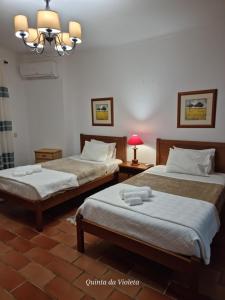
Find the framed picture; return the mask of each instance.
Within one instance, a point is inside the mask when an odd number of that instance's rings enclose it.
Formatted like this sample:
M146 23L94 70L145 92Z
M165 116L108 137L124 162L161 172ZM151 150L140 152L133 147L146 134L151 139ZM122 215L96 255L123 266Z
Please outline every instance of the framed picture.
M103 98L91 99L92 119L92 125L95 126L112 126L114 125L113 106L113 98L111 97L107 98Z
M178 101L177 122L177 128L214 128L215 126L216 109L217 93L217 89L213 89L211 90L206 90L186 92L182 92L178 93Z

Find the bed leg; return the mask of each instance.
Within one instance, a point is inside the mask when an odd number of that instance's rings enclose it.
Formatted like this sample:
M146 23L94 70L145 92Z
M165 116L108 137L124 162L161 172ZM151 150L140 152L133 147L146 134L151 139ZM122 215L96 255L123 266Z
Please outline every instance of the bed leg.
M81 214L77 214L76 219L77 235L77 247L78 251L84 253L84 234L82 222L83 216Z
M186 277L185 282L179 280L178 278L171 282L170 287L169 285L168 291L176 297L176 299L190 299L207 300L208 298L203 296L199 294L199 270L200 266L199 261L201 261L194 257L192 258L191 259L191 267L190 272L185 273Z
M168 289L168 291L172 294L178 299L192 299L205 300L209 298L203 296L199 294L199 276L201 265L202 264L201 260L195 257L191 257L190 265L190 269L188 270L184 273L177 273L176 275L182 274L182 278L184 274L185 276L185 282L179 280L179 277L175 276L175 281L172 281Z
M198 258L192 257L191 260L192 268L193 270L191 274L190 281L190 288L193 293L198 294L199 284L199 271L200 265L201 267L200 260Z
M198 294L198 282L199 278L198 280L198 275L192 274L192 277L190 281L190 287L191 291L195 294Z
M37 205L35 213L36 221L36 227L37 231L41 232L43 229L43 213L40 205L41 204Z

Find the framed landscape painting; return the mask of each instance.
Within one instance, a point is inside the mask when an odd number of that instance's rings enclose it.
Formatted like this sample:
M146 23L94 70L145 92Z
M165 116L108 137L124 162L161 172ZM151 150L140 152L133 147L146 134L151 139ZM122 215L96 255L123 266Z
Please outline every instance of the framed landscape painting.
M206 90L186 92L182 92L178 93L178 101L177 122L177 128L214 128L215 126L216 109L217 93L216 88L211 90Z
M103 98L91 99L92 119L92 125L95 126L112 126L114 125L113 106L113 98L111 97L107 98Z

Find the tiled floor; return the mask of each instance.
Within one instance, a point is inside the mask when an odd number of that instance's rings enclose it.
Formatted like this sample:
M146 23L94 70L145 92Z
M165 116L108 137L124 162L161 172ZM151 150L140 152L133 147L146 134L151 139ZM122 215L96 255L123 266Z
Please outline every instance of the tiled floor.
M105 300L127 300L132 299L145 300L194 299L184 292L184 296L177 296L178 289L173 289L173 282L183 276L175 276L170 270L111 244L105 242L89 234L85 235L86 247L86 254L81 254L76 249L76 235L75 226L66 221L67 217L75 214L74 203L70 202L66 205L62 205L47 212L45 216L47 223L43 232L39 234L33 227L33 215L28 211L13 207L5 202L0 202L0 300L16 299L21 300L43 300L52 299L67 300L90 299ZM202 267L200 290L211 299L220 300L225 300L225 239L223 227L213 251L213 259L210 267ZM132 281L131 285L119 284L119 280Z

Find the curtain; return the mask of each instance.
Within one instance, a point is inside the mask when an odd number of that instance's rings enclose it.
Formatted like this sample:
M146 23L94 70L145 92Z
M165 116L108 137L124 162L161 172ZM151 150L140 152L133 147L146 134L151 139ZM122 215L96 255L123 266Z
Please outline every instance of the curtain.
M10 102L8 89L5 84L4 81L4 72L2 63L0 61L0 169L5 169L9 168L14 167L14 155L13 140L12 123L10 111Z

